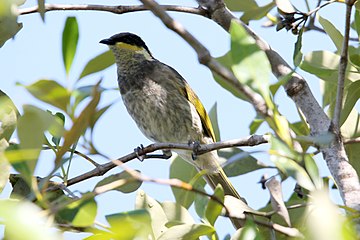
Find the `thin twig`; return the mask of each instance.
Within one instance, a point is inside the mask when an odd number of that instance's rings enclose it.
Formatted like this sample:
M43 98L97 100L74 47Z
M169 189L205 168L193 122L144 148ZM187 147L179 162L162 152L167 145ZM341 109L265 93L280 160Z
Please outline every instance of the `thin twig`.
M338 79L337 90L335 106L334 111L334 115L332 120L336 131L340 133L340 124L341 112L343 104L344 89L344 85L346 76L346 70L348 62L348 54L349 36L350 32L351 16L352 5L348 4L347 5L346 9L345 24L345 30L342 48L340 59L338 75Z
M54 11L78 10L82 10L101 11L110 12L116 14L121 14L139 11L143 11L148 10L145 6L141 5L129 6L112 6L84 4L45 4L45 12ZM200 15L205 16L207 11L201 8L187 7L172 5L162 5L163 8L168 11L172 11L188 13ZM20 15L23 15L35 13L39 11L38 6L34 6L32 7L19 9L18 11Z
M245 146L253 146L269 142L268 141L268 135L250 135L250 136L240 139L218 142L212 144L208 144L196 145L197 155L198 155L215 150L226 148ZM146 147L138 149L137 153L133 152L117 159L123 163L125 163L131 160L136 159L140 155L144 155L158 150L179 149L193 151L194 149L193 144L166 143L154 143ZM82 174L78 176L68 180L67 185L68 187L77 183L96 176L100 176L117 166L112 162L107 162L109 163L102 164L98 166L92 170Z

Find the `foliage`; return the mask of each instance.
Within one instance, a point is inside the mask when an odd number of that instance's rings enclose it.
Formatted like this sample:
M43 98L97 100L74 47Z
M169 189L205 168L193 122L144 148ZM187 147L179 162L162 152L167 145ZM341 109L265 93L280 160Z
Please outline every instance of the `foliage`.
M89 60L72 86L65 86L61 82L50 79L40 79L29 85L17 84L38 100L46 104L44 108L32 105L23 105L19 111L9 96L0 89L0 192L10 179L13 189L11 199L0 200L0 215L7 239L25 239L28 235L35 239L60 239L61 231L75 231L89 233L88 240L101 239L195 239L206 237L210 239L219 239L216 223L221 215L226 216L223 190L219 185L212 194L207 195L203 173L178 157L174 157L171 161L169 181L175 200L159 202L140 189L143 181L154 181L142 176L139 170L134 171L124 167L124 171L100 178L95 185L93 191L72 193L66 186L72 180L71 169L73 159L88 161L98 169L109 165L100 164L93 160L105 156L93 144L94 128L112 105L100 106L101 98L112 89L103 87L100 79L96 85L80 85L82 79L100 72L115 63L112 54L108 51ZM333 135L326 133L311 137L308 124L298 109L299 117L294 123L280 113L276 99L279 87L287 83L287 76L272 85L270 81L271 67L267 56L239 23L232 21L229 32L231 49L217 60L234 74L241 85L245 85L252 90L264 101L272 116L255 116L249 128L250 134L259 133L262 125L266 125L270 131L267 152L273 165L268 165L256 158L256 152L248 152L237 147L219 150L223 168L228 176L238 176L264 169L272 169L277 172L272 177L262 179L260 183L270 191L269 204L258 210L250 210L255 215L247 219L245 226L228 239L286 239L290 236L305 237L311 239L355 239L357 235L352 218L359 218L358 213L352 209L347 208L347 215L340 212L338 207L329 200L329 178L321 176L314 156L319 153L313 149L322 146L332 147ZM286 0L278 0L259 6L260 1L250 0L228 0L224 1L230 9L241 14L240 19L246 23L267 17L266 26L276 26L277 30L286 29L297 35L293 57L293 71L304 71L318 77L322 87L322 107L331 118L334 114L339 64L344 37L329 19L310 13L310 9L303 13ZM360 95L359 87L360 71L359 47L355 43L348 51L350 61L346 69L344 99L340 123L344 140L351 140L360 136L359 112L355 107ZM123 194L137 191L134 210L106 215L106 222L99 226L95 221L100 202L95 197L113 189ZM62 35L62 53L65 74L69 79L72 63L75 58L81 30L75 17L67 17ZM17 22L18 8L23 2L12 0L0 1L0 46L17 34L23 25ZM336 51L318 50L303 54L302 49L303 38L312 25L306 25L316 20L334 44ZM53 166L52 171L41 178L34 176L41 153L51 151L52 155L48 160ZM353 167L360 173L358 142L346 145L346 152ZM214 73L214 80L240 100L250 101L245 95L235 89L219 76ZM281 182L291 177L296 183L294 193L284 202ZM217 105L213 106L209 114L214 127L216 139L220 140L221 119L217 117ZM352 28L360 35L360 5L358 2ZM38 0L39 12L45 21L45 2ZM16 133L19 143L10 142L11 137ZM271 224L281 225L283 231L276 230ZM61 178L61 184L53 181L55 177ZM191 205L195 209L197 217L190 211ZM57 228L60 232L52 231L51 227ZM12 168L18 174L10 174ZM275 8L280 14L273 15ZM175 185L171 180L178 179Z

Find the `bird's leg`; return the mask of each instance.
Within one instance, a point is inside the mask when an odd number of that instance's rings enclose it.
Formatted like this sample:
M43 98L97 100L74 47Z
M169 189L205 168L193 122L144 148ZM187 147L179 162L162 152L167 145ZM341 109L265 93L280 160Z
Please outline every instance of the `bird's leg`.
M189 145L193 147L193 151L191 155L192 156L192 160L194 160L194 162L197 158L197 156L201 147L200 142L198 141L189 141Z
M144 161L145 159L154 158L165 159L169 159L172 155L171 150L168 149L162 150L162 154L142 154L142 152L144 148L145 147L141 144L140 146L134 149L134 151L139 161Z

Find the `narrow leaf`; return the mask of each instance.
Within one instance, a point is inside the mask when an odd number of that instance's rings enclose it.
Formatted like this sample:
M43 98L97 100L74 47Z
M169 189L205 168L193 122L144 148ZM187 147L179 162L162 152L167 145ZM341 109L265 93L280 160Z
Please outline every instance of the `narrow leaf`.
M161 235L158 239L159 240L168 240L172 239L181 240L198 239L200 236L209 235L215 232L215 229L211 226L203 224L180 224L182 225L177 225L170 228Z
M340 31L329 21L327 19L323 18L319 15L317 15L318 17L319 23L321 24L325 31L331 39L336 47L338 52L341 52L342 48L343 38L344 38Z
M88 62L81 73L79 79L77 80L79 80L84 77L97 72L101 71L114 64L115 62L114 56L112 52L109 50L97 56Z
M114 182L118 181L122 181L124 183L119 187L112 189L118 191L125 193L130 193L135 191L141 186L142 182L134 178L129 172L125 171L122 172L108 176L96 184L95 188L98 187ZM139 172L141 171L136 171Z
M301 51L302 45L302 37L304 30L304 28L301 28L298 34L298 36L297 41L296 41L294 50L293 59L294 66L299 66L302 60L303 56L303 55Z
M288 226L291 226L290 218L289 213L287 209L283 200L283 197L281 185L279 181L278 181L273 177L265 183L266 186L270 193L270 198L273 209L279 216L281 216Z
M45 0L38 0L38 11L43 21L45 21L45 11L46 13L45 8Z
M216 220L221 213L223 208L219 203L214 201L215 200L210 199L206 207L205 212L205 217L212 226L214 226ZM215 188L213 196L223 202L224 200L224 191L220 184Z
M217 103L215 103L211 109L210 108L209 115L212 125L215 135L216 141L220 141L221 139L220 135L220 131L218 122L217 107Z
M79 32L78 25L76 18L77 17L68 17L66 20L63 32L62 39L62 46L63 60L66 72L67 76L68 75L75 55L79 36Z

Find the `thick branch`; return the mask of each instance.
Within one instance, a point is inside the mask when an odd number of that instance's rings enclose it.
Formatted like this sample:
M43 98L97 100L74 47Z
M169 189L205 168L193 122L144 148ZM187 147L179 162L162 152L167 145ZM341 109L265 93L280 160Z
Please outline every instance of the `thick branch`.
M194 151L196 148L196 154L198 155L215 150L226 148L245 146L253 146L269 142L268 141L268 137L265 135L253 135L240 139L218 142L210 144L200 145L189 144L169 143L156 143L148 145L147 147L141 148L135 152L129 154L119 158L117 160L125 163L134 159L138 159L139 155L144 155L158 150L179 149ZM113 162L109 162L104 164L99 165L90 171L68 180L67 186L70 186L80 182L91 178L97 176L101 176L116 166Z
M316 135L324 132L328 132L331 125L330 120L313 95L308 85L303 77L296 73L292 73L293 71L289 64L260 37L231 13L226 7L223 0L214 0L210 1L204 1L202 6L208 10L211 18L228 32L232 20L236 21L244 27L247 31L255 40L258 46L266 53L272 68L273 73L279 80L291 73L292 77L284 86L288 96L296 103L297 107L301 110L310 126L312 134ZM360 210L360 188L358 175L349 162L342 142L338 139L329 147L324 147L320 149L328 166L330 171L336 182L345 205L355 209Z

